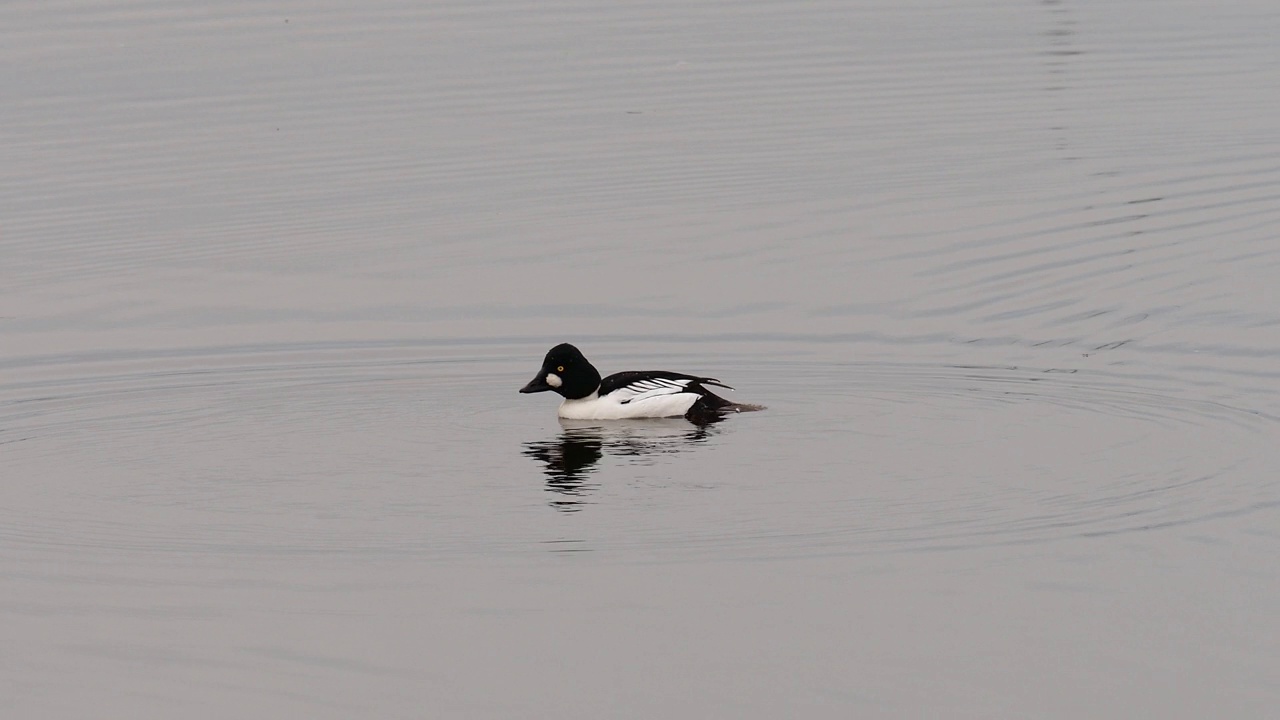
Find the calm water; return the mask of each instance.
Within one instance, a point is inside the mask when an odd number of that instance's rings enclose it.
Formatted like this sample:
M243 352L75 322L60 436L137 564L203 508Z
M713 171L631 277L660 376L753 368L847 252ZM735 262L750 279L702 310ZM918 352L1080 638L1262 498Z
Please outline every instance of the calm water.
M1271 717L1280 699L1280 298L1280 50L1280 7L1270 0L1211 5L1183 0L696 2L127 2L17 0L0 6L0 58L7 69L0 119L0 446L4 499L0 506L0 707L6 717L886 717ZM516 395L552 343L577 343L605 372L662 367L719 377L770 410L699 428L681 420L597 425L556 421L552 397Z

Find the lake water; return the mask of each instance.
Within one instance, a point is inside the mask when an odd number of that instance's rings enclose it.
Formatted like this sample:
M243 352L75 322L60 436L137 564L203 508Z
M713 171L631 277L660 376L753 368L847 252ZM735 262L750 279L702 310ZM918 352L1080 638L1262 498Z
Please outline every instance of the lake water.
M0 112L0 587L0 706L5 717L199 718L820 717L908 718L1273 717L1280 697L1280 49L1280 7L1272 1L1077 0L557 3L13 0L0 7L0 58L7 69ZM517 395L552 344L575 342L604 372L664 368L718 377L767 410L701 428L679 419L597 425L557 421L554 397Z

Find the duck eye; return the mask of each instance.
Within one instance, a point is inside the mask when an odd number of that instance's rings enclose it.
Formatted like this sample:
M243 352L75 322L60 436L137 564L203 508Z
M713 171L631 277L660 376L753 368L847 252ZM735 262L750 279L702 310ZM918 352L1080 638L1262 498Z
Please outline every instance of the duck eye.
M565 368L563 365L557 367L557 372L564 372Z

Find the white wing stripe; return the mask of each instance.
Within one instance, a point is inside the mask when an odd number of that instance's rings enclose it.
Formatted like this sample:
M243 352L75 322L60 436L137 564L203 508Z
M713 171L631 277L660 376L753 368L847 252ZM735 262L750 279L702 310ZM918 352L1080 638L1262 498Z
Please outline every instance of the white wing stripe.
M627 403L648 398L681 393L691 380L683 379L647 378L633 382L614 391L609 395L615 398L621 403Z

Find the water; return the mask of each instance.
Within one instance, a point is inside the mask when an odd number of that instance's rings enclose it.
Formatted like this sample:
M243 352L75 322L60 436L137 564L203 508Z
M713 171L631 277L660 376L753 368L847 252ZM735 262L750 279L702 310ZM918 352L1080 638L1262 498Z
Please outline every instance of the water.
M0 514L0 704L6 716L197 717L664 717L1269 717L1278 699L1280 460L1280 313L1273 289L1280 258L1280 100L1279 9L1258 0L1214 9L1192 2L519 3L66 3L11 2L0 9L0 53L10 71L0 112L0 449L5 479ZM515 394L553 343L575 341L604 372L661 367L719 377L766 410L701 428L680 420L600 425L556 421L552 397Z

